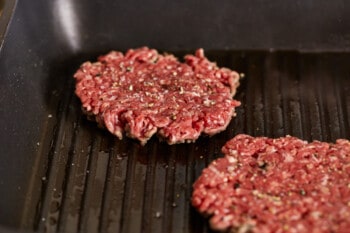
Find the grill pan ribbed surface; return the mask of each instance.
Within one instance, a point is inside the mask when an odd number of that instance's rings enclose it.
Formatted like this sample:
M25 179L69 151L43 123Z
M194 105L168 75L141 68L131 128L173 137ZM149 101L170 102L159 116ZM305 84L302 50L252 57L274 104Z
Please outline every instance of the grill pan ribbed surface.
M74 86L73 73L67 72L63 93L53 93L49 101L52 106L58 106L57 110L48 117L38 151L35 174L32 174L28 197L23 214L23 222L24 226L46 232L210 232L207 222L190 205L192 184L200 174L202 169L214 159L221 156L220 150L226 141L239 133L245 133L256 136L280 137L287 134L310 140L334 141L338 138L349 138L350 82L348 65L350 54L334 53L265 52L209 51L205 54L212 60L216 60L220 66L225 66L245 74L235 98L242 102L242 106L237 109L237 117L233 119L226 131L212 137L202 137L195 143L170 146L154 138L143 147L131 139L118 140L106 131L98 128L94 122L89 122L80 110L80 102L74 94ZM181 56L185 53L174 51L176 55ZM73 71L78 67L69 67L68 70Z

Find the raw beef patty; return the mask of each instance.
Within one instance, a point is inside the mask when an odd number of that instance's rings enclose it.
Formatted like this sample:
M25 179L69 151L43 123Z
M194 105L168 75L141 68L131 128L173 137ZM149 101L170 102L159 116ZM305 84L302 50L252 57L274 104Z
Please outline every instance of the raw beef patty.
M217 67L215 63L209 61L204 55L203 49L198 49L194 55L186 55L184 63L178 61L172 54L160 54L155 50L145 47L136 49L130 49L125 54L115 51L99 57L97 62L84 62L74 76L76 80L76 95L80 98L84 112L91 118L97 121L99 125L106 128L120 139L125 135L138 140L144 145L155 133L170 144L195 141L201 134L213 135L225 129L235 114L235 108L241 104L232 98L239 84L239 75L230 69Z
M316 141L309 143L296 138L288 136L275 139L260 137L255 138L247 135L238 135L226 143L222 150L225 156L214 161L205 169L193 186L192 204L201 213L210 217L210 224L213 229L218 230L236 232L257 232L261 233L280 232L313 232L317 233L334 232L349 232L350 228L350 144L348 140L338 139L335 144Z

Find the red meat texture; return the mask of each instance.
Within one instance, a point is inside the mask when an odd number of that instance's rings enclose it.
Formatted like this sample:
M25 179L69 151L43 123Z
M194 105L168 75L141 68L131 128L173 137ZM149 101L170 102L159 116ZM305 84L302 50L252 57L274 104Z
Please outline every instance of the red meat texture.
M192 204L201 213L210 217L210 224L213 229L222 231L271 233L272 232L319 233L334 232L343 233L350 232L350 144L348 140L342 139L337 140L335 144L316 141L310 143L291 136L274 139L263 137L253 137L246 135L238 135L226 143L222 150L225 156L214 161L205 169L193 186Z
M76 95L80 98L84 112L98 122L100 126L106 128L121 140L124 134L139 141L144 144L155 134L170 144L195 141L201 134L213 135L226 129L231 119L235 114L235 108L241 104L233 98L239 83L239 76L236 72L226 68L220 68L214 63L209 61L204 55L203 49L198 49L195 54L185 56L184 63L180 62L173 55L167 54L161 55L155 50L145 47L136 49L130 49L125 54L115 51L99 57L97 62L84 62L74 76L76 80Z

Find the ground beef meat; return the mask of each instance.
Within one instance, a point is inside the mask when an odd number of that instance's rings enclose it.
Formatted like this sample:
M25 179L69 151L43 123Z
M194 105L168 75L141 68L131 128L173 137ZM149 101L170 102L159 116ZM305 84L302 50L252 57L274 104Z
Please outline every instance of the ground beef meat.
M170 144L195 141L202 133L213 135L225 129L235 113L235 108L241 104L232 98L239 84L239 74L226 68L218 68L216 64L207 60L202 49L197 50L195 55L186 55L184 63L179 62L174 56L169 54L161 55L155 50L145 47L127 51L125 55L120 52L114 51L99 57L97 62L84 62L74 76L76 80L76 94L81 100L84 112L97 121L101 126L105 127L121 140L125 131L128 137L137 139L143 144L156 133Z
M205 215L210 216L210 224L213 229L218 230L236 232L257 232L261 233L282 232L308 233L313 232L318 233L333 232L344 233L350 231L350 141L342 139L337 140L335 144L316 141L309 143L290 136L274 139L263 137L256 138L245 135L239 135L226 143L222 150L226 157L213 161L206 170L205 168L193 187L192 205Z

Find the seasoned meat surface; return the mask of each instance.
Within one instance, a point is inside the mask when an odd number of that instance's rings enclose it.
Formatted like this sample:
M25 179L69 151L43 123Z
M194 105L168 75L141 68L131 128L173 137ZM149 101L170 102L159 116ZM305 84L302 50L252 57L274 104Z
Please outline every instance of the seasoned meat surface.
M155 50L145 47L128 50L125 54L115 51L99 57L97 62L84 62L74 76L76 80L76 95L80 98L84 112L91 118L97 121L99 125L106 128L120 139L125 135L138 140L144 145L154 134L171 144L195 141L202 134L213 135L225 129L235 114L235 108L241 104L233 98L239 83L239 76L236 72L226 68L220 68L214 63L209 61L204 55L203 49L198 49L194 55L187 55L183 63L171 54L160 54Z
M214 161L205 169L193 186L192 204L201 213L210 217L210 224L213 229L217 230L235 232L257 232L261 233L280 232L291 232L304 233L349 232L350 228L350 141L341 138L334 143L314 141L310 143L297 138L288 136L275 139L263 137L253 137L246 135L238 135L226 143L222 150L225 156Z

